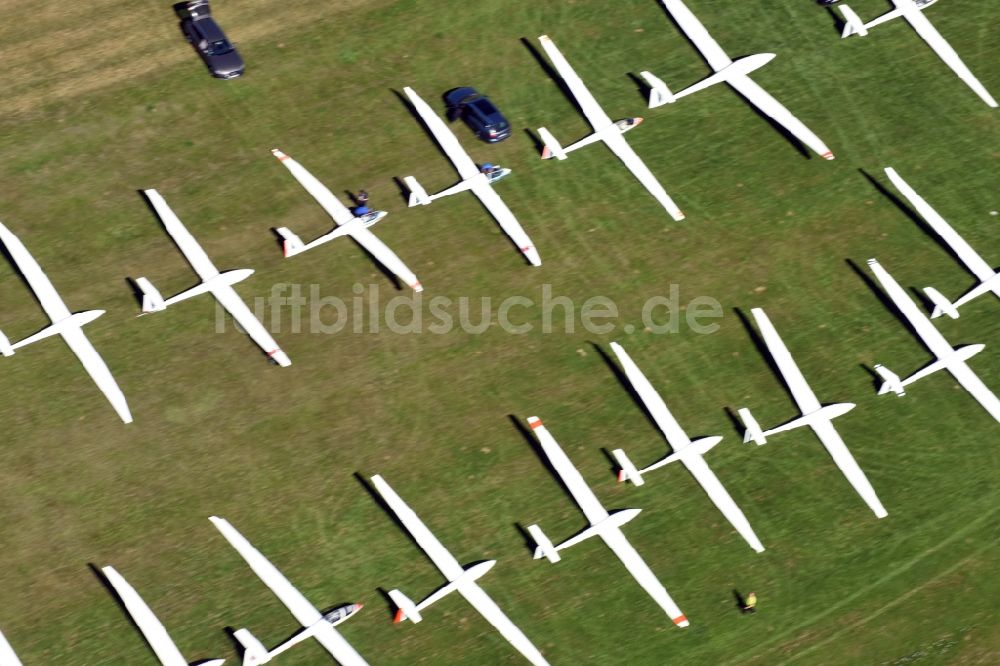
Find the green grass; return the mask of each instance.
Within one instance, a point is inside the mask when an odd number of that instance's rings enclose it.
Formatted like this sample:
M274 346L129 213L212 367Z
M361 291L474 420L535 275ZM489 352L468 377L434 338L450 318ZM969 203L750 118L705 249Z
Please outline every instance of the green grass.
M927 354L849 266L875 255L907 287L934 285L954 297L972 278L860 174L895 166L990 261L999 261L997 113L987 108L901 23L841 43L825 11L807 1L690 2L692 8L731 56L773 50L779 56L754 77L827 140L837 160L805 159L728 90L717 88L650 112L625 73L651 69L676 88L698 80L707 68L653 0L549 2L219 2L214 10L249 62L245 78L227 83L210 79L181 38L167 4L98 0L77 6L8 7L0 36L7 75L0 120L0 218L28 245L72 309L108 309L87 331L127 394L137 422L125 428L59 342L35 345L2 362L0 626L26 664L152 664L152 654L86 565L114 564L145 597L189 659L235 655L221 628L247 626L268 645L288 636L295 623L205 519L225 515L319 607L354 599L368 605L342 632L373 664L521 663L515 652L456 596L431 608L420 625L392 626L378 586L422 596L442 582L437 572L352 476L382 473L461 561L500 560L482 584L553 663L996 663L1000 651L996 617L998 425L944 375L924 380L902 400L875 396L862 365L881 360L902 374L925 363ZM275 332L295 365L270 368L241 334L213 334L214 306L200 299L140 321L124 277L146 275L166 294L196 281L135 190L157 187L221 268L254 267L258 274L237 288L245 297L266 296L277 283L317 284L322 294L351 298L353 284L377 284L383 301L397 294L363 252L338 242L285 262L267 230L285 224L308 237L329 225L322 212L267 152L278 145L336 191L364 188L391 214L376 231L421 276L427 296L541 299L542 284L580 304L596 294L612 298L622 315L613 333L541 333L539 308L512 311L535 330L516 337L493 325L480 335ZM457 130L474 158L515 168L498 189L540 249L544 267L529 269L471 195L408 211L390 178L413 174L432 192L454 181L454 171L392 92L410 84L432 104L450 87L469 83L491 94L516 127L512 139L490 147ZM677 631L598 542L575 547L558 566L532 561L514 525L538 522L554 539L576 532L585 522L510 420L539 414L608 507L645 509L625 530L693 623ZM762 448L742 446L723 409L751 406L763 424L790 418L795 409L733 311L765 307L821 399L859 403L837 426L891 514L876 522L809 432L788 433ZM601 449L621 446L642 463L663 455L664 444L596 351L617 338L632 353L691 435L725 434L708 459L769 550L753 555L685 472L672 466L649 476L647 487L616 487ZM545 126L567 143L588 127L519 40L550 34L613 118L642 113L649 121L628 138L689 217L674 224L606 150L594 146L559 164L539 161L524 130ZM948 0L927 13L991 91L1000 94L995 7L973 0ZM678 284L682 303L702 294L719 300L725 313L712 335L642 333L641 308ZM996 303L986 296L939 326L951 341L988 344L971 363L987 383L1000 388ZM2 330L14 339L44 326L44 316L11 268L1 268ZM288 664L328 663L318 645L302 645L281 659ZM732 589L759 593L759 613L744 618L733 608ZM856 0L857 12L872 17L885 3Z

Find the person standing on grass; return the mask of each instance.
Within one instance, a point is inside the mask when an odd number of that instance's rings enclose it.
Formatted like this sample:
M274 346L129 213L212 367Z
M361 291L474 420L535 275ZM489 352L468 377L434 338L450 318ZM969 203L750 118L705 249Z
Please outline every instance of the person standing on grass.
M743 613L755 613L755 609L757 601L757 597L755 592L750 592L747 596L743 606Z

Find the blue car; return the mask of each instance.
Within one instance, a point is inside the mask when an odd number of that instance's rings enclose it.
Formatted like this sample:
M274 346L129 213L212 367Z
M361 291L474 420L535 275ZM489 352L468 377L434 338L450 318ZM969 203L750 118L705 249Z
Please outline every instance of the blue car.
M462 87L451 90L444 96L448 109L448 119L453 120L460 118L467 124L480 139L492 143L501 141L509 137L511 133L510 124L489 98L470 87Z

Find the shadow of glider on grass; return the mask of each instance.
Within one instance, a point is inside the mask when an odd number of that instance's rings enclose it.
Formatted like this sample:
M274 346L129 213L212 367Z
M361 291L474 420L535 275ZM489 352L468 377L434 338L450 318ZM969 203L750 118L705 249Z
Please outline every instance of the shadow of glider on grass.
M541 157L547 159L554 157L560 160L566 159L569 152L601 140L621 161L632 174L663 207L675 221L679 221L685 218L684 214L667 193L654 175L628 143L622 134L636 127L642 122L643 118L629 118L613 122L593 96L548 35L541 35L538 40L595 132L563 148L546 128L539 128L538 133L544 144Z
M905 395L904 387L939 370L947 370L964 389L996 420L1000 423L1000 400L985 384L965 362L984 348L984 344L967 345L955 348L950 344L900 285L875 259L868 259L868 265L896 307L904 316L936 359L904 380L880 364L873 366L885 381L878 391L880 395L891 391L900 396Z
M824 159L832 160L835 156L819 137L775 98L749 77L749 73L765 65L776 56L772 53L760 53L744 57L735 61L731 60L698 19L681 0L662 0L663 5L712 68L714 74L676 93L672 93L663 81L648 71L639 72L650 86L649 107L653 108L673 102L680 98L722 82L727 83L762 113L771 118L799 141Z
M842 39L853 35L866 36L870 28L899 17L904 18L918 35L925 41L938 56L975 94L989 106L994 108L998 106L997 102L961 59L957 53L924 15L921 12L937 0L893 0L894 9L864 24L856 12L845 4L839 6L845 22L842 34Z
M478 562L464 568L430 531L417 515L381 476L375 475L371 479L372 484L392 511L421 548L445 577L449 581L416 605L398 589L389 590L388 594L397 608L394 623L408 618L415 623L423 620L420 611L454 591L462 596L513 646L530 662L538 666L547 666L547 662L535 646L476 582L496 564L495 560Z
M436 199L469 190L476 196L531 265L541 266L540 257L531 240L507 205L493 189L492 184L498 177L491 178L479 168L466 152L452 131L423 99L418 96L412 88L405 86L404 91L413 107L427 128L452 162L462 180L456 184L430 196L413 176L405 176L404 181L410 192L409 206L427 205Z
M688 627L689 622L650 568L630 543L621 530L621 526L633 519L640 513L641 509L625 509L610 513L603 507L591 489L539 418L534 416L528 418L529 425L538 439L545 454L591 525L559 545L554 545L536 523L526 527L536 545L534 559L546 558L554 563L561 559L558 551L568 548L594 536L599 536L614 553L639 584L679 628Z
M954 319L959 317L958 308L968 302L985 293L992 292L1000 299L1000 274L991 267L919 194L890 167L885 169L885 173L893 184L913 206L919 214L952 251L981 282L952 303L937 290L931 287L924 288L924 292L935 306L931 317L935 318L945 314Z
M762 335L765 344L799 408L801 415L783 424L764 431L746 407L737 410L746 428L744 442L754 441L758 446L766 444L768 436L802 427L811 428L844 476L877 517L882 518L888 515L871 484L833 425L832 420L857 406L853 403L821 405L770 320L761 308L753 308L751 312Z
M52 324L13 344L0 332L0 352L6 357L13 355L17 349L54 335L60 335L79 360L98 387L109 401L124 423L129 423L133 420L125 397L103 359L95 349L82 330L83 326L104 314L105 310L95 310L71 313L45 273L17 236L0 223L0 241L32 290Z
M287 608L304 629L269 652L259 640L244 628L234 631L234 637L245 647L243 666L252 666L269 662L272 658L309 638L315 638L340 665L347 666L366 666L367 662L361 656L334 627L344 621L362 608L362 604L349 604L335 609L324 615L319 612L288 580L274 565L225 519L213 516L210 520L256 574Z
M620 469L618 477L619 482L628 480L638 486L645 484L642 475L676 461L682 462L721 513L756 552L763 552L764 548L742 511L732 498L704 459L704 455L722 440L722 436L710 436L691 441L669 410L663 399L631 358L618 343L612 342L611 347L622 366L628 379L672 449L671 454L639 471L622 449L615 449L612 453Z
M201 279L201 283L166 300L147 278L139 277L134 281L143 293L142 314L165 310L170 305L204 293L211 293L219 303L235 320L268 357L282 367L291 365L290 359L278 346L274 339L241 298L232 285L247 278L254 273L254 269L240 269L220 273L195 239L187 230L160 194L152 189L143 192L156 211L168 233Z
M188 666L189 662L183 656L167 632L165 628L134 588L111 566L104 566L101 571L105 578L112 586L124 605L127 611L144 636L156 656L163 666ZM196 662L200 666L221 666L226 659L214 659ZM0 659L0 666L8 666L6 662Z
M308 243L303 243L300 238L286 227L277 228L277 232L283 239L284 257L291 257L342 236L350 236L387 269L391 271L416 292L422 291L422 286L416 276L392 250L368 229L387 215L386 211L372 211L360 216L355 216L331 191L300 164L278 149L272 149L272 153L335 222L339 226L334 230Z

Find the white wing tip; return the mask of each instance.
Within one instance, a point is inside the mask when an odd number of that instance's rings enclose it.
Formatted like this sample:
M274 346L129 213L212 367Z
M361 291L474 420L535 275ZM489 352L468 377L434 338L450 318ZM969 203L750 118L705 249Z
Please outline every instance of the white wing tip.
M278 159L282 161L288 159L288 156L280 150L276 148L271 149L271 153Z
M823 159L827 160L831 160L836 159L834 155L831 151L827 151L821 155Z
M677 616L672 619L675 625L682 628L689 626L689 622L684 614L680 614L682 615Z
M527 420L528 424L533 430L544 426L543 422L536 416L530 416Z
M283 352L280 348L268 352L268 357L277 363L280 367L287 367L291 365L290 359L285 352Z

